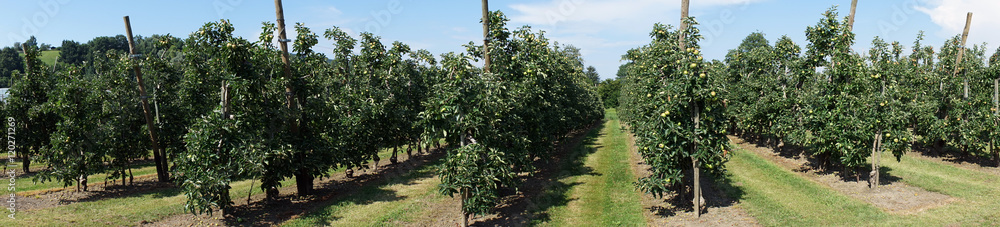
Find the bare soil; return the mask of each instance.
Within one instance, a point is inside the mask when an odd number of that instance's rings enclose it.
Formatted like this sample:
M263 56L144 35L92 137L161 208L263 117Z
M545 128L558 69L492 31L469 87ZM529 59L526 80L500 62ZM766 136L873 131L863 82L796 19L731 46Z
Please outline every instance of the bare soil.
M650 194L642 193L641 202L645 210L644 215L648 223L652 226L761 226L757 221L739 206L739 201L730 198L716 186L717 181L707 174L702 174L701 182L703 194L707 207L700 217L696 217L691 201L676 193L670 193L659 199ZM651 175L650 166L643 162L641 156L636 149L634 136L629 133L629 141L631 149L631 156L630 161L633 170L639 178Z
M780 166L821 185L826 186L851 197L874 205L889 213L898 214L912 214L921 212L927 209L941 206L957 200L947 195L929 191L903 183L896 177L889 175L885 167L881 167L880 176L881 183L877 189L871 189L865 175L859 179L840 172L820 169L815 167L815 162L799 150L789 149L773 149L748 142L738 137L730 136L729 138L737 145L745 150L757 153L760 156ZM895 161L887 156L883 156L883 161Z

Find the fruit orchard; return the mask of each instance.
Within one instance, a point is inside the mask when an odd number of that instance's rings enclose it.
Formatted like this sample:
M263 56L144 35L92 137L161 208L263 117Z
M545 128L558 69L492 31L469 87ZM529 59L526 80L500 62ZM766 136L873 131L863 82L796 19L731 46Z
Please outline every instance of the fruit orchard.
M782 151L794 150L812 158L811 166L840 173L846 179L869 180L871 188L879 187L883 155L901 163L915 149L989 160L1000 167L1000 108L997 88L1000 81L1000 48L988 57L985 45L966 45L966 37L955 36L936 49L924 43L924 33L918 34L911 47L874 36L867 52L856 52L853 16L841 17L835 6L824 12L816 24L805 28L805 42L799 43L784 35L772 43L760 32L751 33L721 60L706 60L700 44L704 40L697 20L684 14L679 27L654 23L648 43L624 52L618 78L595 84L593 70L585 70L578 48L560 44L528 26L512 28L503 12L483 9L484 42L464 44L465 51L436 54L365 32L354 35L337 26L318 31L298 22L291 26L296 37L288 38L279 0L277 23L262 22L258 38L239 37L228 19L207 23L184 38L163 35L133 37L126 17L129 37L102 37L100 42L129 40L129 48L96 48L84 54L90 58L46 65L37 46L23 45L23 70L14 70L2 111L13 120L18 139L15 152L32 181L87 191L95 174L129 189L136 186L133 171L154 160L157 180L182 193L184 213L232 215L239 208L232 194L236 184L247 181L271 203L278 199L282 189L294 184L296 198L324 202L332 195L317 194L315 183L343 169L345 178L354 178L354 171L374 171L383 164L398 165L402 156L433 151L439 155L433 168L435 194L458 198L463 219L499 213L535 175L567 175L542 171L562 163L564 146L580 136L620 117L621 130L634 137L634 152L649 174L631 179L629 188L662 199L680 195L677 206L692 204L699 218L706 205L700 181L702 172L716 180L734 178L729 168L740 147L728 139L734 136ZM558 186L574 179L552 177L543 183L545 191ZM333 42L332 52L317 52L321 38ZM379 152L391 152L386 161Z

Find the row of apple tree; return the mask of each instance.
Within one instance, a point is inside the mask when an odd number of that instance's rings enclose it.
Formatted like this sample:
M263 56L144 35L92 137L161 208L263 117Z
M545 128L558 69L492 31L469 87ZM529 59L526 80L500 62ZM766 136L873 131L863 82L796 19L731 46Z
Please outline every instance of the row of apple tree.
M470 63L484 57L481 46L467 45L468 52L443 54L440 63L429 51L413 50L398 41L387 47L377 36L363 32L358 40L334 26L321 35L335 43L331 57L313 50L321 36L298 24L286 71L274 34L279 30L274 24L264 23L260 37L255 42L233 35L234 28L228 21L210 22L184 40L167 36L156 36L156 51L134 55L114 50L95 54L103 57L80 64L60 64L52 70L40 62L38 49L25 47L26 71L15 73L4 111L15 120L18 134L17 151L22 160L39 162L45 165L35 179L85 187L87 176L104 173L124 183L129 171L150 153L151 144L140 101L148 100L159 146L163 149L164 173L181 186L188 199L186 208L195 213L231 207L229 183L250 179L258 180L269 197L276 196L282 180L294 177L300 194L309 194L315 178L325 176L333 168L367 168L369 161L379 162L378 150L393 148L393 163L398 146L422 148L441 140L461 148L450 151L441 168L443 193L466 189L468 193L467 213L487 213L502 187L516 187L516 173L533 171L532 160L547 156L556 142L570 131L583 128L603 118L603 108L592 84L586 82L581 62L541 35L526 28L508 31L502 13L492 13L489 73ZM135 67L141 70L148 95L140 95Z

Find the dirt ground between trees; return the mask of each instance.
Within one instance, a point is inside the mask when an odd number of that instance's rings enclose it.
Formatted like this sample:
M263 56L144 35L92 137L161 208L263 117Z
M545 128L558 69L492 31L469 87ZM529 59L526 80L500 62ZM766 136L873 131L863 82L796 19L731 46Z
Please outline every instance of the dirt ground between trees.
M682 201L681 197L674 192L659 199L647 193L641 193L641 200L647 222L650 226L760 226L756 219L751 216L739 206L739 202L729 197L722 191L716 187L710 175L702 174L701 184L703 188L703 192L707 207L705 212L701 214L700 218L696 216L689 201ZM649 166L643 162L641 156L636 149L634 136L629 133L629 140L631 157L630 162L633 170L638 177L650 176Z
M805 178L823 185L856 199L870 203L883 210L895 214L911 214L918 213L927 209L942 206L957 199L946 195L929 191L900 182L898 178L890 175L883 169L881 173L881 181L878 190L869 189L869 184L865 176L859 182L850 177L842 177L838 172L826 171L821 171L814 168L806 156L794 151L779 153L770 148L760 146L746 141L738 137L730 136L729 138L736 144L745 150L753 152L766 159ZM891 156L883 156L883 161L892 161Z

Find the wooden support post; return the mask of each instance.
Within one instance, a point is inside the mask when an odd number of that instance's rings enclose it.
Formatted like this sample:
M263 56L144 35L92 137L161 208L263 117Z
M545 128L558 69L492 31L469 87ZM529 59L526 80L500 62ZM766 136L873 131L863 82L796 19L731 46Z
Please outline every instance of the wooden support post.
M279 41L281 52L281 57L283 64L284 78L286 79L285 86L285 92L287 108L295 113L295 117L287 118L287 125L292 137L298 137L299 131L297 108L294 91L291 85L293 82L294 78L291 74L288 46L289 39L287 39L285 22L283 10L283 5L281 0L275 0L276 17L279 35ZM314 176L304 167L299 167L294 174L296 180L297 192L300 196L310 194L313 187ZM271 191L267 194L276 194L277 189L268 189Z
M491 61L489 53L489 28L490 24L488 4L488 0L482 0L483 27L484 49L484 72L489 73L490 69Z
M973 14L972 12L967 12L967 18L966 23L964 28L962 36L961 45L959 48L959 52L957 57L956 62L955 68L953 72L953 76L957 75L957 73L962 69L961 65L962 61L966 48L966 44ZM968 82L968 78L966 77L963 82L964 92L963 98L967 100L968 98L968 93L969 87Z
M853 26L855 18L855 14L858 0L852 0L852 1L849 18L848 19L848 29L849 31L853 31Z
M679 36L678 42L680 51L685 51L686 44L684 41L686 37L686 33L687 25L685 21L689 16L689 10L690 0L682 0L680 25L678 32Z
M169 180L168 164L164 150L159 147L156 128L153 122L153 117L151 116L148 101L149 96L146 91L140 65L134 62L133 67L141 97L141 103L153 150L154 156L154 161L156 164L158 179L161 182L168 182ZM125 16L124 21L128 40L130 57L134 59L138 59L137 51L132 33L129 16Z
M54 62L52 69L52 73L55 73L57 68L55 67L57 66L59 62L60 56L57 56Z
M994 105L994 114L996 115L1000 115L1000 92L997 91L1000 90L1000 78L998 78L994 80L994 99L993 97Z
M701 194L699 161L696 157L691 157L693 170L693 200L694 210L697 217L700 217L702 204ZM685 43L687 25L686 20L689 16L689 12L690 0L681 0L681 16L678 41L679 45L679 51L686 51L686 41ZM697 102L693 102L692 105L693 118L695 131L697 131L700 121L699 117L700 113L699 107L697 106ZM697 137L691 147L692 153L696 153L698 142Z
M27 72L24 74L30 74L30 71L33 67L32 62L27 59L27 50L29 45L26 43L22 43L22 51L25 55L25 60L24 58L27 68L23 71Z

